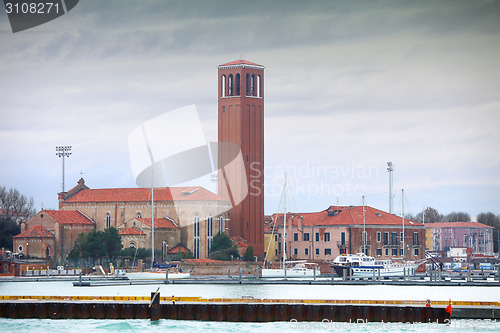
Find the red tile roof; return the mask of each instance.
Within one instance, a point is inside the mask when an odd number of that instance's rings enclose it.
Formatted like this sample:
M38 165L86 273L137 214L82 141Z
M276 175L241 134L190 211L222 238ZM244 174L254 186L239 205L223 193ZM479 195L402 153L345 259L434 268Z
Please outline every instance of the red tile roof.
M431 228L445 228L449 227L462 228L492 228L494 227L490 226L477 222L440 222L438 223L428 223L427 222L426 227Z
M179 227L170 220L165 218L155 218L154 221L155 229L158 228L167 228L178 229ZM152 223L152 219L150 218L135 218L135 220L136 220L147 226L151 228Z
M55 235L42 226L35 226L15 236L12 237L16 238L55 238Z
M290 222L295 226L297 226L301 217L303 218L302 225L309 226L356 225L363 225L363 206L331 206L327 209L319 212L307 213L287 213L287 226ZM395 225L402 226L402 217L382 211L369 206L365 206L365 225ZM273 218L281 227L283 224L283 214L274 214ZM405 226L424 226L423 224L405 219ZM329 210L334 216L329 216ZM272 223L270 227L272 230Z
M189 249L188 249L181 244L180 244L176 246L175 247L168 251L168 254L185 253L189 253Z
M151 202L151 188L113 188L111 189L83 189L65 201L67 203L94 202ZM224 199L216 194L201 187L166 187L162 188L154 188L154 201L161 201L186 200L199 201L224 201Z
M219 67L228 66L247 65L252 66L263 67L265 67L264 66L251 62L250 62L246 60L241 59L239 60L238 60L230 62L220 65L219 66Z
M90 225L94 225L94 222L82 213L76 210L67 211L57 210L43 210L40 214L46 214L50 216L60 224L75 224Z
M127 228L122 230L118 233L121 235L145 235L145 233L141 230L137 228Z

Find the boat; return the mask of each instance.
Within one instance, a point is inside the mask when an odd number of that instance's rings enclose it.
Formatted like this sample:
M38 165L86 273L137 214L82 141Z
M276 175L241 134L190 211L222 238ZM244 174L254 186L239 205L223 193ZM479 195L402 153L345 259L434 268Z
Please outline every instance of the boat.
M165 280L167 277L167 271L168 273L168 279L182 279L191 277L189 272L183 272L181 268L176 265L164 264L157 264L155 261L153 264L153 269L143 272L129 272L125 275L130 279L152 279Z
M345 254L338 256L332 261L328 263L334 270L337 275L341 277L359 277L390 276L411 276L415 275L417 268L423 261L415 261L397 262L390 259L376 260L374 257L368 256L363 253L359 253L357 254Z
M317 263L309 263L305 261L299 260L301 261L289 261L285 264L289 265L285 269L281 268L277 269L262 269L262 277L265 278L311 278L315 276L315 271L317 268ZM319 276L319 271L317 273Z
M283 255L281 264L281 268L262 268L261 273L262 278L313 278L316 276L317 264L315 263L309 263L304 260L292 261L286 261L286 192L286 174L285 176L285 181L282 193L282 198L284 202L284 232L283 239ZM266 259L268 255L269 249L266 253Z

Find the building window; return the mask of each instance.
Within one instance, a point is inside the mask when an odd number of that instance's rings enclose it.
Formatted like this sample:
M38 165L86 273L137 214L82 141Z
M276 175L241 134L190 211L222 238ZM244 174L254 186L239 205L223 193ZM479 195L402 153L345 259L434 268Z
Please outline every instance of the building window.
M320 234L321 233L317 232L315 234L315 241L318 242L320 241Z
M346 254L346 249L345 248L341 248L340 250L339 248L339 254Z
M384 235L384 245L389 245L389 232L385 232ZM388 255L387 253L386 255Z
M129 245L129 248L136 248L136 247L135 243L131 242Z
M385 250L385 256L389 256L389 250L387 247Z
M398 254L398 249L392 249L392 256L397 256Z
M213 235L213 217L211 216L210 215L207 219L207 254L210 253L211 245L212 247Z
M293 239L294 241L298 241L298 233L294 233L293 235Z
M377 242L381 242L381 232L377 232Z
M420 249L416 248L414 250L414 256L419 256L419 250Z
M20 245L18 247L18 252L23 252L23 247L24 246Z
M137 212L136 217L138 218L142 218L142 214L139 212Z
M221 80L221 97L225 97L226 91L226 76L224 75L222 75Z
M198 215L195 215L194 220L193 229L194 227L194 233L193 231L194 237L194 255L195 259L199 259L200 257L200 219Z
M262 96L261 87L261 77L259 74L257 77L257 97L261 97Z
M107 229L111 227L111 218L109 213L106 214L105 223L106 226L104 227L107 228Z
M246 96L250 96L252 94L250 93L251 89L250 74L249 75L247 72L246 77Z
M46 250L46 258L50 258L50 247L47 247Z
M329 232L325 232L324 237L325 242L330 241L330 234Z
M231 73L228 77L228 96L233 96L233 76Z
M240 75L239 73L235 75L235 82L236 96L240 96L241 92Z
M404 249L402 247L400 250L400 256L403 256L405 254L403 253Z
M398 239L397 232L392 232L391 239L391 245L397 245L398 243Z
M298 249L296 248L294 248L294 255L297 255L298 253Z
M382 256L382 249L381 248L377 248L376 251L376 255L378 256Z
M400 232L400 241L403 242L404 242L404 236L403 232Z
M304 254L307 255L309 255L309 249L307 248L304 249Z
M319 255L320 254L320 250L321 249L317 248L315 250L316 255Z
M219 233L223 233L224 231L224 218L225 217L221 216L219 218Z
M327 255L331 255L331 249L330 248L326 248L324 251L324 254Z
M367 245L367 233L368 232L364 231L362 233L362 243L363 247L365 245Z
M303 240L305 241L309 241L310 240L309 237L309 233L304 233L303 236Z
M166 241L162 241L162 257L164 261L166 260L167 256L167 243Z
M419 237L418 232L414 232L413 235L413 245L419 245Z
M341 245L344 246L346 245L346 237L345 239L346 234L345 232L341 232Z

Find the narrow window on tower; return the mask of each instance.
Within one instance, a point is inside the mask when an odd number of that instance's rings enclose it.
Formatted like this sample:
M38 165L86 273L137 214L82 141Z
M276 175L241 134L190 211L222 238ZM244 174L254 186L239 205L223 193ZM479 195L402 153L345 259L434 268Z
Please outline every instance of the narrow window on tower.
M251 94L252 96L256 96L255 82L256 78L255 74L253 74L251 78Z
M251 94L251 89L250 78L250 74L247 73L246 76L246 96L250 96Z
M241 94L240 78L240 74L239 73L235 75L235 80L236 92L235 94L236 96L240 96Z
M221 80L221 97L225 97L226 95L226 76L224 75L222 75Z
M233 76L231 73L228 77L228 96L233 96Z
M261 77L259 74L257 77L257 97L262 97L261 84Z

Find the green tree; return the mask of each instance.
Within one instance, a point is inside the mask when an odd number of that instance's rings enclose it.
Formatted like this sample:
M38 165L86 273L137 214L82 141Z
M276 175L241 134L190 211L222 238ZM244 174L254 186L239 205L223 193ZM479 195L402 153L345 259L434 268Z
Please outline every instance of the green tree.
M243 256L243 261L254 261L255 259L253 248L252 246L248 246L246 251L244 255Z
M10 217L2 216L0 219L0 248L4 248L6 249L13 250L13 237L21 232L20 226Z
M102 240L104 244L106 255L113 261L120 253L123 247L121 237L117 229L113 227L105 229L102 235Z
M218 232L216 236L214 236L211 248L211 252L215 252L226 249L231 248L233 245L230 236L225 233Z

